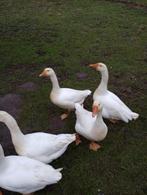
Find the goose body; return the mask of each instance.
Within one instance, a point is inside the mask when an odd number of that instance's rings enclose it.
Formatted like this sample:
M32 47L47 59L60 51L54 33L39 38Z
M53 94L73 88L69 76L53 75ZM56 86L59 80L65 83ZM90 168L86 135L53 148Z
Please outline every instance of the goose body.
M0 147L0 187L6 189L10 191L17 192L24 194L26 194L34 192L44 188L45 186L56 183L62 178L62 174L59 172L63 169L55 169L51 166L43 163L39 161L23 156L6 156L5 158L1 144Z
M101 103L103 108L102 113L103 117L112 120L121 120L127 123L131 120L136 119L139 117L139 114L132 111L119 97L107 89L108 79L109 75L108 74L108 70L106 65L102 63L98 63L96 64L91 64L90 66L94 68L101 73L101 81L98 87L95 91L93 95L93 105L97 104L99 101L100 105Z
M32 133L24 135L19 128L19 127L15 119L5 111L0 111L0 122L2 122L6 124L10 131L12 139L15 149L18 154L22 156L26 156L40 161L45 163L49 163L55 159L56 159L62 155L66 150L69 144L73 142L76 138L75 134L61 134L57 135L46 133L40 132Z
M91 112L85 109L79 104L75 104L75 106L76 112L75 110L76 116L76 122L75 129L77 133L81 135L87 139L91 141L101 141L106 137L108 130L107 126L106 125L103 120L102 116L101 109L99 111L97 115L98 116L93 117Z
M84 101L87 96L91 94L91 91L89 90L78 90L70 88L60 88L58 80L56 75L53 69L51 68L45 68L43 72L38 76L43 77L50 77L50 79L52 83L52 89L50 94L50 98L51 102L58 106L59 107L68 110L68 112L73 111L75 107L74 108L75 103L78 103L83 104ZM68 115L69 114L65 114L61 116L61 119L63 119L67 117Z
M58 106L64 109L70 110L74 110L75 106L75 103L78 103L83 104L84 101L87 96L91 94L91 91L89 90L78 90L67 88L60 88L56 91L52 90L50 96L51 101Z

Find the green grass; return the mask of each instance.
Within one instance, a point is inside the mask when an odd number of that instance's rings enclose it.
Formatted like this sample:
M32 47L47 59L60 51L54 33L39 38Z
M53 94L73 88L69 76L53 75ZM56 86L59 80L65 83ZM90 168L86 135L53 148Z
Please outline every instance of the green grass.
M147 136L146 130L147 98L145 94L147 66L146 67L147 57L147 48L146 44L147 36L147 32L146 9L133 8L121 3L104 1L88 0L61 1L33 0L1 0L0 5L0 95L13 92L21 94L24 101L20 118L18 122L22 129L30 128L34 131L48 131L53 116L59 116L62 110L51 104L48 98L51 87L50 82L44 79L37 78L39 74L45 66L52 66L60 78L60 85L80 89L88 88L94 90L98 84L100 78L98 74L87 67L87 64L102 61L108 64L110 75L109 88L116 93L134 110L140 113L140 118L136 121L129 124L121 123L117 125L112 125L106 121L109 127L109 132L107 137L102 143L102 149L96 153L92 152L88 150L88 142L85 141L78 147L71 145L66 153L59 159L51 164L56 167L63 167L63 178L60 183L37 193L39 195L72 195L100 195L101 193L113 195L142 195L147 193L147 163L146 150L147 144L146 140ZM34 81L39 87L37 91L26 93L17 87L27 81ZM74 132L75 117L73 113L65 122L64 127L58 132ZM89 76L83 80L78 80L76 76L76 72L84 72ZM90 98L86 103L87 108L91 109L92 102ZM135 2L147 4L145 0L131 1Z

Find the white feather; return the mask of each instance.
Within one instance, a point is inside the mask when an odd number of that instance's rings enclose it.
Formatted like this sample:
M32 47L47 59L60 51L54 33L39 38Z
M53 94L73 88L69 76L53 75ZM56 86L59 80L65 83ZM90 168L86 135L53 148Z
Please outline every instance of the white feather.
M56 183L62 178L62 174L60 173L61 169L55 169L51 166L30 158L22 156L6 156L8 157L4 157L0 158L0 173L1 171L0 178L0 187L1 187L8 190L25 194L31 193L39 190L44 188L45 186Z
M108 90L107 87L108 79L109 75L108 74L108 70L106 65L102 63L98 63L98 66L97 70L100 71L101 75L102 76L101 81L98 87L95 91L93 95L94 104L100 102L98 103L102 104L103 108L102 114L104 118L112 119L117 120L121 120L127 123L129 120L136 119L139 117L139 114L132 112L130 108L117 96L113 93Z
M19 128L15 119L10 115L6 112L2 111L0 111L0 121L6 124L10 131L12 139L16 152L20 155L30 157L45 163L48 163L61 156L66 150L69 144L76 140L75 134L61 134L57 135L46 133L40 132L32 133L24 135Z
M102 118L101 110L96 117L92 117L92 112L90 112L85 109L79 104L75 104L75 106L76 112L75 110L76 116L76 121L75 128L77 132L78 133L89 140L94 141L100 141L104 139L106 137L108 129Z

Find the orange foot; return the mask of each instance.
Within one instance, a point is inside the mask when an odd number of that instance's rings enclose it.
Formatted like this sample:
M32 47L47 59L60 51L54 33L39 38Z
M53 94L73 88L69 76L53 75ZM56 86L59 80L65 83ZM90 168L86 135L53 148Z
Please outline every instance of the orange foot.
M4 195L3 194L0 190L0 195Z
M76 134L76 141L75 139L76 145L78 145L82 142L80 138L79 134Z
M108 119L114 124L118 123L118 120L112 119Z
M65 113L60 116L61 120L62 120L66 119L69 115L69 113Z
M95 151L96 151L101 148L101 145L98 144L94 142L91 142L89 145L89 149Z

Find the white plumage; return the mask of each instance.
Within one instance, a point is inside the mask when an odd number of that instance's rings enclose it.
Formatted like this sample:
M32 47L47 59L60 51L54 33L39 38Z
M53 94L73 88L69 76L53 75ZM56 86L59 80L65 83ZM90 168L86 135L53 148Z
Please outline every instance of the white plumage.
M3 153L3 150L0 144L0 187L11 191L18 192L24 194L26 194L34 192L44 188L45 186L56 183L62 178L62 174L59 172L63 169L55 169L51 166L30 158L22 156L9 156L5 157Z
M91 64L90 66L94 68L96 68L97 71L100 71L101 75L101 81L98 87L95 91L93 95L93 105L95 105L99 103L102 104L103 109L102 112L103 117L106 118L113 120L121 120L127 123L130 121L128 120L136 120L139 116L139 114L132 111L131 110L128 106L124 104L120 98L113 93L108 90L107 87L108 83L108 79L109 75L108 74L108 70L106 65L102 63L98 63L96 64Z
M97 115L98 116L92 117L92 112L89 111L85 109L79 104L75 104L76 112L75 110L76 116L76 121L75 128L77 132L78 133L84 137L91 141L99 141L103 140L106 136L108 131L108 129L106 125L103 120L102 115L102 109L99 104L99 111Z
M78 103L83 104L84 101L87 96L91 94L91 91L89 90L77 90L69 88L60 88L57 77L53 69L51 68L45 68L43 72L38 76L43 77L50 77L50 79L52 83L52 89L50 94L50 98L53 103L61 108L66 109L67 109L69 113L70 111L74 110L75 106L74 108L75 103ZM68 114L67 113L62 115L61 114L61 119L63 119L67 118Z
M78 90L67 88L61 88L56 91L53 91L52 89L50 96L52 102L60 107L64 109L73 110L74 110L75 106L75 103L78 103L83 104L84 101L87 96L91 94L91 91L89 90Z
M30 157L45 163L48 163L61 156L66 150L69 144L73 142L76 138L75 134L61 134L57 135L40 132L32 133L24 135L21 131L15 119L5 111L0 111L0 121L6 124L10 131L12 139L16 152L20 155Z

